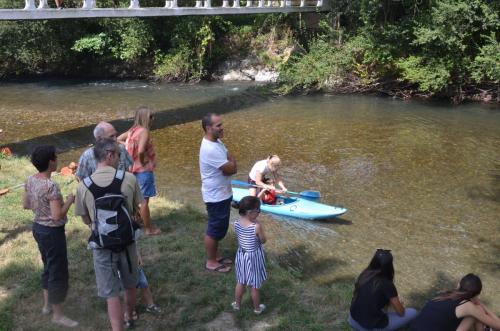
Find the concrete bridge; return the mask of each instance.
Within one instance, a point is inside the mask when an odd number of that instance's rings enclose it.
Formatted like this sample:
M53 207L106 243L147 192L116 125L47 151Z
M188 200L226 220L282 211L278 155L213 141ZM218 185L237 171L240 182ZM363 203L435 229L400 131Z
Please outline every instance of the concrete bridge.
M328 0L246 0L242 3L238 0L223 0L221 6L213 6L210 0L196 0L194 7L183 6L176 0L165 0L165 7L141 7L140 0L130 0L130 4L128 8L97 8L94 0L83 0L82 8L65 8L59 10L48 6L47 0L39 0L37 5L34 0L25 0L25 7L16 9L0 9L0 20L33 20L110 17L143 17L166 16L205 15L219 15L252 14L289 12L312 12L325 11L329 10Z

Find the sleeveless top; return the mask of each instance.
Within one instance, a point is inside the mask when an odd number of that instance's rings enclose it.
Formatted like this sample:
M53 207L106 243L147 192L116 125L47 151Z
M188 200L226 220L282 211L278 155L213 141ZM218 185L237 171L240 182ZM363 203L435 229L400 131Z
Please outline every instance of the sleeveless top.
M125 143L127 151L133 159L133 165L129 168L132 173L146 172L147 171L153 172L156 167L156 156L152 142L151 138L149 138L146 144L145 154L144 159L146 163L144 166L141 165L139 157L139 138L141 133L146 129L142 127L138 126L133 126L129 131L128 136Z
M237 282L255 288L260 288L267 277L264 254L260 240L256 234L256 224L252 224L247 227L243 227L238 220L234 222L234 227L238 241L239 246L236 254L235 267Z
M456 331L463 318L458 318L455 312L456 308L468 301L460 302L463 300L457 300L447 299L449 300L437 301L432 300L427 302L415 320L412 322L410 330L413 331Z

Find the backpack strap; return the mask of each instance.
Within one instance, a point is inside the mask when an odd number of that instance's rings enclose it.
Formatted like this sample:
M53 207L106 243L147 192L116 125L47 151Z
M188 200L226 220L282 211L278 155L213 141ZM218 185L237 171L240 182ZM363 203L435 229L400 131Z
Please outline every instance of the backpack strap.
M125 174L125 170L116 170L115 175L112 182L108 186L104 187L99 186L92 180L90 176L83 179L83 183L89 190L92 194L95 200L103 196L107 193L121 194L121 186L124 179Z

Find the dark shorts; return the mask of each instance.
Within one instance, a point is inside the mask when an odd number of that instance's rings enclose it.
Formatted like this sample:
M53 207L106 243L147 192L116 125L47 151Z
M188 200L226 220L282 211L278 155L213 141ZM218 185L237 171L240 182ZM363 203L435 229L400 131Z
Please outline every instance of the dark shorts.
M208 236L215 240L220 240L225 237L228 229L229 224L230 212L232 197L230 198L219 202L211 203L206 203L206 207L208 215L208 223L206 233Z

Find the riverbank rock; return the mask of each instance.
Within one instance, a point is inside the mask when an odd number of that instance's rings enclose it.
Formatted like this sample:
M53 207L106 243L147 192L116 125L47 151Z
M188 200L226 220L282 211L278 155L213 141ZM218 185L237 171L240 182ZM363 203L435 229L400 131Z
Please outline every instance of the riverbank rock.
M226 73L222 76L222 80L225 81L249 81L253 80L252 77L245 73L239 70L230 70L230 71Z
M221 63L214 72L213 78L225 81L246 81L269 82L275 82L278 77L278 72L275 70L260 63L257 57L252 56L244 59L229 59Z
M279 76L278 72L274 70L264 69L262 70L261 70L255 75L254 80L258 82L276 82Z

